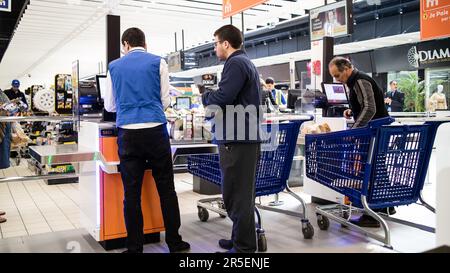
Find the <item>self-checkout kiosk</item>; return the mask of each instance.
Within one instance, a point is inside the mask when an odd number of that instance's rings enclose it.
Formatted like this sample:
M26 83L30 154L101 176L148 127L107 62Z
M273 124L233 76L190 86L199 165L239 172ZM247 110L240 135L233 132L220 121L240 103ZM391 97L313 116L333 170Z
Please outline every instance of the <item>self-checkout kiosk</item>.
M120 163L118 155L117 136L117 130L114 123L110 122L81 122L79 130L79 145L89 149L99 151L102 156L101 160L92 162L82 162L80 168L79 186L80 194L80 220L81 224L91 235L95 239L106 249L112 249L124 246L124 240L127 235L124 221L123 204L124 192L120 172ZM144 221L144 225L145 243L160 242L160 232L164 231L164 227L159 197L153 177L152 173L149 169L145 174L142 191L142 209Z

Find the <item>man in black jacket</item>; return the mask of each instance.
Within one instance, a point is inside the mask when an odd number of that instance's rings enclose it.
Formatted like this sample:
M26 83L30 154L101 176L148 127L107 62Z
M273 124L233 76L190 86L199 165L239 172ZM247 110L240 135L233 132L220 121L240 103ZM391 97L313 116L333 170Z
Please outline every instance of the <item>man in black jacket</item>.
M4 92L9 99L9 100L13 100L19 98L20 98L23 103L28 107L28 104L24 93L23 93L19 90L20 84L19 80L15 79L16 80L13 80L11 85L11 89L5 90Z
M386 92L385 103L388 109L388 111L395 112L403 112L404 102L404 93L398 90L398 83L394 80L390 82L390 91Z
M372 78L366 74L357 70L349 60L343 57L334 57L329 64L329 73L339 82L346 84L349 89L349 99L350 109L344 110L344 116L350 119L352 115L355 122L352 128L358 128L366 126L371 120L387 117L389 116L384 104L384 98L382 90ZM351 222L363 227L379 227L380 223L372 217L365 214L356 220ZM388 209L390 214L396 213L393 207ZM373 210L377 212L387 212L387 209L382 209L380 210Z
M214 34L215 38L215 50L218 58L225 61L221 79L218 91L207 91L203 93L202 98L203 104L209 108L220 109L215 112L214 123L215 142L219 145L220 166L222 174L222 191L224 203L228 214L233 223L231 240L223 239L219 241L219 246L232 252L242 252L251 253L256 251L256 236L254 211L255 205L255 180L256 166L260 151L260 137L259 133L260 119L259 109L261 96L261 91L258 71L245 52L241 50L243 39L240 30L231 25L226 25L217 30Z

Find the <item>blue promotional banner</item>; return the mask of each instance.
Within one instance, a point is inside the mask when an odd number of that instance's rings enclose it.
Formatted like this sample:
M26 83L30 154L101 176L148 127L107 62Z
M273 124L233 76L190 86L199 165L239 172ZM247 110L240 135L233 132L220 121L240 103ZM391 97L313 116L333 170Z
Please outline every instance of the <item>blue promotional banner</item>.
M7 12L11 12L11 7L12 3L11 5L12 0L0 0L0 12L2 11Z

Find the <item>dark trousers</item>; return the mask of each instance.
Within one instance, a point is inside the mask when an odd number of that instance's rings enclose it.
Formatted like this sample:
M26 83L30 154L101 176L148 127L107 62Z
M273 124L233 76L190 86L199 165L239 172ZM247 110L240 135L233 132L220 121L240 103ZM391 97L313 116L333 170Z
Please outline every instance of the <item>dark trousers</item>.
M142 252L144 242L143 223L143 218L141 206L141 193L144 173L146 169L151 169L159 195L166 233L166 242L169 246L181 242L181 237L178 232L180 225L180 215L178 201L174 185L174 180L171 151L168 133L165 125L161 125L153 128L140 129L132 130L119 128L118 137L120 168L124 189L124 217L128 235L127 240L127 244L128 250Z
M225 207L229 217L233 223L231 240L233 241L233 247L236 252L255 252L257 248L256 243L255 210L255 181L256 167L260 152L260 144L239 144L223 144L219 145L220 166L222 173L222 191Z

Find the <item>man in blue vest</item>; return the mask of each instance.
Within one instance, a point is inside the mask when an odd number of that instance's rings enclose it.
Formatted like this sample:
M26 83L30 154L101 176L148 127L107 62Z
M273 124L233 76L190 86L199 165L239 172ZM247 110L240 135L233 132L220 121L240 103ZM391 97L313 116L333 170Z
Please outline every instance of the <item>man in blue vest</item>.
M141 205L141 193L144 173L147 167L151 167L159 195L166 233L166 239L170 252L178 252L190 249L190 245L183 241L178 231L181 225L178 201L174 185L174 179L170 144L164 111L170 105L169 88L169 80L167 63L160 57L146 52L145 34L139 28L130 28L123 33L121 40L125 56L110 63L104 104L107 111L117 113L116 125L118 129L118 142L121 174L124 187L124 216L128 235L127 242L128 253L138 253L143 251L144 238L143 227L143 219Z

